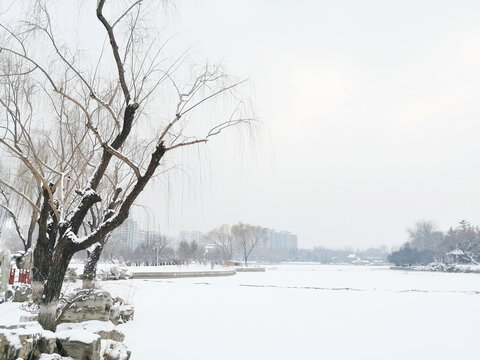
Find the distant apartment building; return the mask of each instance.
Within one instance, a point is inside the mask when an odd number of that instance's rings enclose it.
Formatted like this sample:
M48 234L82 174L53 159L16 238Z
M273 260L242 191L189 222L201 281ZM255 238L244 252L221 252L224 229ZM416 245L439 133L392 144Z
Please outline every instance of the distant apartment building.
M115 240L125 245L129 253L133 252L133 251L139 243L139 231L138 224L135 220L131 219L127 219L117 228L112 232L112 236Z
M264 238L259 242L258 247L255 253L256 257L260 260L269 261L280 261L292 259L296 255L298 248L298 236L287 231L275 231L275 230L266 228Z
M279 250L296 251L298 247L297 235L291 233L287 231L277 231L266 228L265 231L265 238L262 243L261 246L267 249L274 250Z

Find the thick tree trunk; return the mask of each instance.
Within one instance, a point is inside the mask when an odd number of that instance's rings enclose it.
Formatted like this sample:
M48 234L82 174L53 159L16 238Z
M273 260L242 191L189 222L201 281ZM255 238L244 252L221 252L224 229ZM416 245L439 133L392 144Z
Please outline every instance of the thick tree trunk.
M87 258L84 269L83 276L83 289L90 289L95 287L95 282L97 267L98 262L104 246L104 240L93 245L91 251L87 250Z
M49 202L50 198L46 189L43 189L43 203L38 221L39 231L36 245L34 249L33 257L32 278L32 297L34 301L39 300L42 294L44 284L48 277L49 270L51 266L53 249L55 242L55 237L52 242L49 236L51 234L56 234L57 223L54 213L53 216L56 220L52 220L49 225L48 221L52 211Z
M57 247L54 254L55 261L53 261L49 272L48 278L45 283L42 299L40 307L38 320L41 326L46 330L55 331L57 324L57 307L60 296L63 283L67 269L73 254L66 244L65 239L60 239L61 242Z

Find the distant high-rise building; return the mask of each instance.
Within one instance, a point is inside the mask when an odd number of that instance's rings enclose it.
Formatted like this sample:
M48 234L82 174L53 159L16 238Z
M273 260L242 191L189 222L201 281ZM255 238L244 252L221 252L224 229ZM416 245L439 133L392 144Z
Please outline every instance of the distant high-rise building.
M127 219L117 228L112 232L112 236L118 241L126 245L128 252L132 252L139 243L139 231L138 224L135 220L131 219Z
M298 242L297 235L291 233L287 231L274 231L276 230L265 228L265 236L260 241L255 252L257 258L270 261L278 261L291 259L296 255L298 248Z
M263 240L259 245L265 249L276 250L286 250L290 251L292 250L296 251L298 247L297 235L291 233L287 231L280 231L278 232L274 230L266 228L265 231L265 236Z

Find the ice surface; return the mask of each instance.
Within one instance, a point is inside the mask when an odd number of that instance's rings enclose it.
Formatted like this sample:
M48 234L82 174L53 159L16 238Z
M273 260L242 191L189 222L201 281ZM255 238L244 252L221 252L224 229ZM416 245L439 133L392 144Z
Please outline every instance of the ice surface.
M478 306L480 299L480 275L396 271L383 267L291 265L268 267L266 273L240 273L231 277L193 278L158 280L132 280L105 282L104 287L115 295L133 294L135 309L135 320L119 327L126 335L126 342L132 353L132 360L138 360L151 357L154 343L156 357L170 359L343 359L452 359L461 356L473 358L478 354L478 341L477 328L480 321Z

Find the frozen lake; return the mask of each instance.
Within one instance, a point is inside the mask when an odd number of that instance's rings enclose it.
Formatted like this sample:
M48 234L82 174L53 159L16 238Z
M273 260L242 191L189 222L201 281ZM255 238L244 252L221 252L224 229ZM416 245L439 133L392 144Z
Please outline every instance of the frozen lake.
M134 302L136 319L123 327L127 337L126 341L132 351L132 360L151 358L160 359L203 359L208 360L257 359L457 359L461 357L476 358L478 353L478 325L480 321L480 274L456 274L392 271L385 267L334 266L323 265L283 265L267 268L266 273L239 273L235 276L225 277L119 281L103 283L105 288Z

